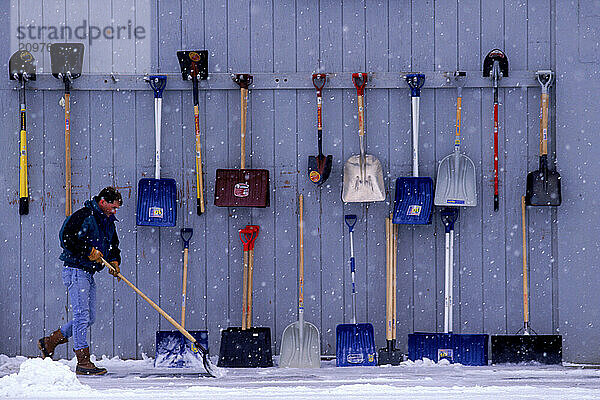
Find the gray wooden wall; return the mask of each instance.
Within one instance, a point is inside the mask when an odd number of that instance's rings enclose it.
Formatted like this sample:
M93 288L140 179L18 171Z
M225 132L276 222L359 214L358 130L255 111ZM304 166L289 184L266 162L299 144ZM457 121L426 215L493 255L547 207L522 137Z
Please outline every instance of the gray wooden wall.
M121 188L125 202L118 215L124 275L178 320L180 311L182 260L181 227L194 228L190 251L186 328L208 329L211 353L218 352L221 328L241 325L241 245L237 230L251 223L262 227L255 249L254 286L254 325L271 327L274 352L278 354L282 330L297 318L297 195L305 196L305 318L319 327L323 354L335 353L335 326L350 320L349 239L342 215L357 213L356 249L359 322L373 322L378 347L385 343L385 216L391 211L395 178L411 173L410 95L400 73L431 72L421 98L420 174L435 177L437 161L452 151L456 90L442 79L442 71L471 70L463 96L463 150L476 162L479 206L460 211L455 244L455 331L466 333L515 333L522 325L522 288L520 202L527 172L537 168L540 89L533 78L535 70L552 68L558 73L552 96L552 149L558 151L558 166L563 178L563 204L558 210L531 207L527 214L532 326L538 333L563 333L565 361L600 361L597 330L599 304L594 282L600 275L596 242L596 165L592 165L598 125L597 78L597 33L592 28L600 17L598 2L558 2L554 0L456 1L152 1L2 0L0 59L7 61L14 49L14 24L77 24L83 19L130 19L146 26L146 40L101 42L86 46L85 75L73 84L71 118L74 210L108 184ZM5 204L1 209L0 354L36 355L36 340L68 320L67 298L60 274L58 231L64 219L64 134L61 83L43 74L28 92L28 143L31 204L29 216L18 216L18 97L14 82L0 82L1 186ZM406 351L408 332L443 330L444 229L436 209L431 226L399 226L397 311L399 346ZM98 317L90 333L93 353L132 358L154 355L154 332L172 328L135 293L103 272L98 275ZM250 90L246 161L254 168L268 168L271 175L271 207L266 209L220 208L213 207L215 169L239 165L240 95L226 73L251 72L266 79ZM135 226L137 180L154 174L153 95L140 78L153 71L170 74L163 102L162 176L175 178L178 185L178 226L172 229ZM385 203L343 204L340 198L343 163L358 151L356 90L351 87L350 72L371 72L365 96L368 150L382 161L388 195ZM210 80L201 84L200 103L206 213L200 217L195 214L194 136L191 83L181 81L175 51L183 49L208 49ZM493 97L489 82L478 75L487 52L497 46L507 52L513 79L504 78L500 92L500 212L493 212ZM309 76L314 72L337 73L324 91L324 152L333 155L334 167L326 186L318 189L306 178L307 155L316 155L316 103ZM48 73L49 56L39 57L39 66ZM72 357L65 346L56 355ZM110 81L110 72L123 77L117 82Z

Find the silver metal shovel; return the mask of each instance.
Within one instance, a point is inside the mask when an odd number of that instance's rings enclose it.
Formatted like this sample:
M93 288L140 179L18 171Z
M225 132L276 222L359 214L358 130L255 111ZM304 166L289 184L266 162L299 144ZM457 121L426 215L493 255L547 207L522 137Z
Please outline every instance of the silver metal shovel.
M365 154L364 137L365 133L364 106L364 89L367 79L367 73L352 73L352 80L357 90L359 117L359 130L360 154L351 156L344 165L342 200L345 202L365 202L384 201L386 196L382 168L380 161L372 155Z
M468 156L460 153L461 116L462 104L462 89L466 73L458 70L454 75L458 91L456 110L456 128L454 146L454 152L442 159L439 165L437 177L434 204L438 206L477 206L477 201L475 168L473 161Z
M298 321L291 324L286 327L283 333L281 343L279 367L305 368L320 368L320 339L319 332L315 325L304 320L304 258L303 235L303 196L299 195L299 232L300 244L299 267L299 298Z

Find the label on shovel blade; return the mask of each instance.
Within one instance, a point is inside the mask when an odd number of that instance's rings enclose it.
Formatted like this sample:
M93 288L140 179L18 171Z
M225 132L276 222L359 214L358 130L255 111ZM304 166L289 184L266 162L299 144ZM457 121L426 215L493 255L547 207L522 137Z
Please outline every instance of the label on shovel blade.
M364 359L364 355L361 353L356 353L354 354L349 354L347 355L347 359L348 363L353 364L359 364L363 363Z
M438 349L438 362L442 360L443 359L447 359L451 362L453 362L453 349Z
M420 205L410 205L408 208L407 215L410 216L420 216L422 210L422 206Z
M311 171L309 175L310 180L315 183L319 181L321 179L321 175L316 171Z
M234 196L239 197L248 197L249 195L250 189L249 191L249 186L247 183L243 182L244 183L237 183L234 187L234 193L233 191Z
M149 217L152 218L161 218L161 220L164 216L164 213L163 208L159 207L150 207L149 210Z

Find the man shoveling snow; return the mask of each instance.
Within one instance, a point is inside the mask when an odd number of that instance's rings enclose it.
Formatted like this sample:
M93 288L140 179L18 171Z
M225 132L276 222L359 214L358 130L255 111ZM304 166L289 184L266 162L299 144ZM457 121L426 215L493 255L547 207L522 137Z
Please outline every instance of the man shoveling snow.
M52 356L57 345L67 343L69 337L73 337L73 348L77 358L76 375L106 375L107 369L96 367L91 361L87 333L88 327L94 323L96 311L96 286L93 274L103 269L102 259L104 256L113 268L107 271L116 278L120 272L119 266L121 261L119 243L115 227L115 213L122 204L122 195L113 187L106 187L94 198L85 202L85 206L74 213L65 220L59 234L63 251L59 258L64 262L62 278L68 292L74 318L50 335L39 339L38 346L44 358Z

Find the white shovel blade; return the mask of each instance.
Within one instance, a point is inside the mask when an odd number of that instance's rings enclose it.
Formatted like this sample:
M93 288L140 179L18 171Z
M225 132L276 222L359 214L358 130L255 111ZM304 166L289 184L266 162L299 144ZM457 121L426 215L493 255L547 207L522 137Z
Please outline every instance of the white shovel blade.
M365 157L365 162L363 166L363 171L361 171L360 159L360 155L351 156L347 161L344 167L342 200L345 202L367 202L384 201L386 196L381 163L378 159L371 155L366 154Z
M280 353L279 366L285 368L320 368L320 340L319 333L315 325L308 322L303 322L302 343L300 337L300 322L298 321L287 326L283 333L282 337Z
M452 153L444 158L440 163L438 170L434 200L434 204L438 206L467 206L471 207L477 205L476 181L475 168L473 161L464 154Z

